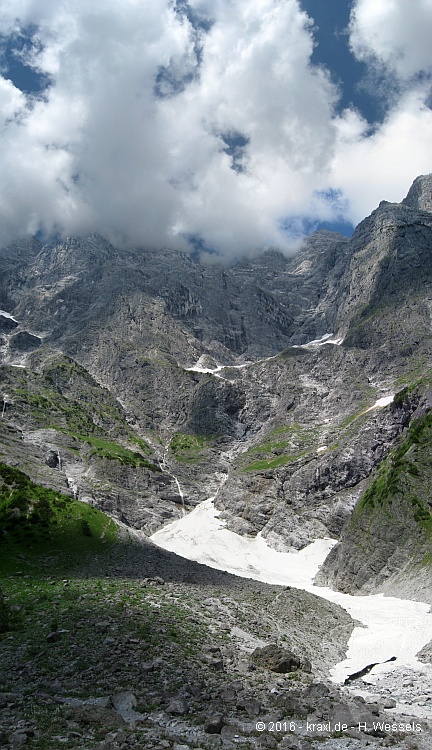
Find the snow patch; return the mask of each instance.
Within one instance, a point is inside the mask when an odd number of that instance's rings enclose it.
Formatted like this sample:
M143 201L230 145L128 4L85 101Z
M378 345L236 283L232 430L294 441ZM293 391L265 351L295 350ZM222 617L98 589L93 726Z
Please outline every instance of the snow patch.
M374 405L367 409L366 412L379 408L382 408L386 406L392 402L394 398L394 394L387 396L381 398L376 401Z
M10 319L15 322L18 323L18 321L9 313L3 310L0 310L0 315L6 318Z
M232 364L219 364L213 368L207 367L200 365L200 360L194 365L190 367L184 368L189 371L212 374L216 377L223 378L219 373L223 370L228 369L236 369L240 370L261 362L267 361L275 357L269 357L262 359L252 362L252 361L236 365Z
M329 332L322 337L311 341L301 345L293 345L292 349L293 348L313 348L327 344L340 345L343 343L343 338L332 338L334 334Z
M213 503L213 497L199 504L189 515L171 523L151 536L151 540L157 545L181 556L239 576L274 584L294 586L326 599L343 607L361 626L355 628L349 642L346 658L331 669L331 677L334 682L341 683L350 675L372 663L382 662L396 655L396 661L379 665L373 669L374 674L380 674L402 666L408 667L421 673L431 668L417 661L416 655L429 640L432 629L432 615L427 604L378 595L366 596L352 596L314 585L312 581L337 539L318 539L300 551L282 553L270 548L260 534L255 537L242 537L225 528Z

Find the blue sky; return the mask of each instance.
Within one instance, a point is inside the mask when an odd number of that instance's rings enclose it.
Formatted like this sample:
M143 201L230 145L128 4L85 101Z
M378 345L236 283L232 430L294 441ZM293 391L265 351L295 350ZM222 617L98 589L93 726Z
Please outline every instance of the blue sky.
M114 0L97 0L87 8L78 0L60 4L30 0L4 0L0 9L0 116L3 137L0 142L0 240L2 244L25 232L48 236L98 231L113 241L196 251L197 244L228 258L257 253L270 246L294 253L305 234L322 227L350 234L354 225L384 200L401 201L416 175L432 171L431 52L432 3L427 0L351 0L155 0L151 4Z
M28 48L32 46L32 39L37 29L31 26L17 33L7 34L0 38L0 71L5 78L10 79L19 90L27 94L38 95L50 85L50 78L36 70L25 61L28 53Z
M374 96L372 91L366 91L367 71L367 65L363 62L357 60L350 50L348 28L350 19L351 3L347 0L331 0L325 3L321 0L302 0L301 5L315 23L314 30L314 36L316 44L311 58L312 62L326 66L341 89L341 97L338 105L341 112L347 107L355 106L371 124L382 117L382 108L378 99Z

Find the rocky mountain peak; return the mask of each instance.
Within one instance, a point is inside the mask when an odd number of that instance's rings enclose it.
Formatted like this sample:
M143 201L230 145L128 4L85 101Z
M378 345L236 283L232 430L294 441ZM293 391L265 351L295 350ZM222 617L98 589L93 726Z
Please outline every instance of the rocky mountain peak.
M402 202L403 204L415 209L425 211L432 211L432 174L422 175L415 179L406 197Z

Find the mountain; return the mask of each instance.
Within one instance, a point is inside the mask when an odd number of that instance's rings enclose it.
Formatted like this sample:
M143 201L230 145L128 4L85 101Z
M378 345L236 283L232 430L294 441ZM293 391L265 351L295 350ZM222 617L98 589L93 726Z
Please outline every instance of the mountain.
M323 230L308 238L296 256L287 258L275 249L225 267L167 249L117 248L98 235L42 245L27 237L0 251L1 461L22 469L42 485L84 500L148 535L212 494L229 528L243 535L261 533L275 549L300 548L315 538L330 535L339 540L321 572L322 580L348 591L390 591L427 600L430 595L431 508L429 486L432 271L432 179L431 175L417 178L402 204L383 203L358 226L351 239Z

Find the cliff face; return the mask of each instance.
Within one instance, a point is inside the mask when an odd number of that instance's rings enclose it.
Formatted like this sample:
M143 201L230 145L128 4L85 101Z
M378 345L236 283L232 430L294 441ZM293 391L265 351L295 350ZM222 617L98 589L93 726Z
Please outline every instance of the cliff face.
M419 413L429 415L428 374L431 363L432 252L431 176L418 178L401 205L384 203L358 226L352 240L323 230L310 237L296 256L288 259L275 250L228 267L205 264L177 252L114 248L101 237L75 238L43 246L28 238L0 251L1 456L47 485L64 488L148 533L214 493L230 529L253 535L260 531L276 548L301 547L320 535L340 538L322 573L326 581L349 590L397 583L397 569L426 569L430 507L409 473L396 492L371 506L364 499L417 424ZM415 448L416 482L427 484L428 427L424 427L422 448ZM401 526L409 510L411 520L402 535ZM421 513L408 498L415 495L421 504ZM390 398L405 388L404 397Z
M400 437L372 475L371 480L342 532L340 543L332 550L319 574L318 580L322 583L329 583L341 590L353 593L374 591L380 589L388 593L396 591L421 596L432 604L430 570L432 559L432 501L431 497L432 471L430 458L432 439L432 394L430 380L411 394L403 390L398 397L394 408L403 410L409 400L418 404L411 418L409 427Z

